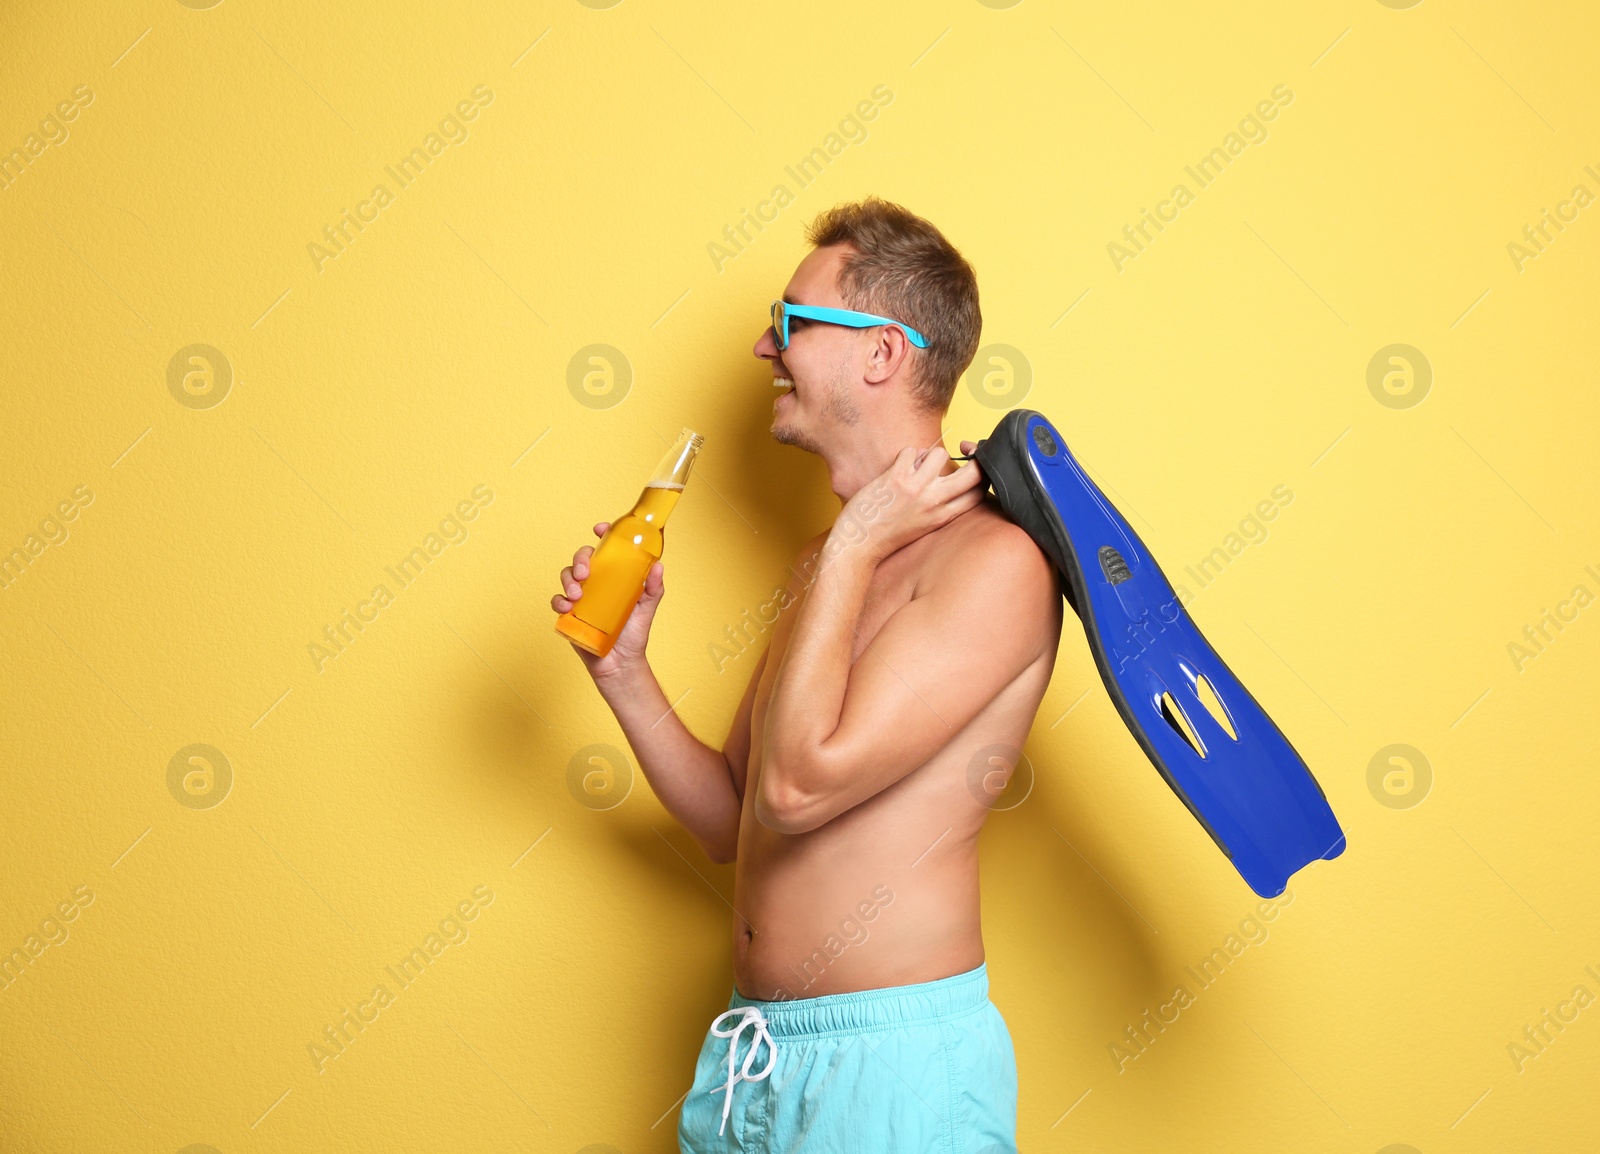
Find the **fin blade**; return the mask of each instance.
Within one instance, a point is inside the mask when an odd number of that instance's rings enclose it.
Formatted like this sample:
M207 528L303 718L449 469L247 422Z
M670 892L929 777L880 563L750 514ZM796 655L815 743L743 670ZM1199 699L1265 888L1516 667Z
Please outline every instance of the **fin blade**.
M1282 894L1292 873L1313 861L1335 858L1345 849L1345 837L1317 779L1284 734L1216 652L1178 600L1171 585L1135 531L1074 458L1055 428L1038 412L1019 408L1008 413L974 454L1007 515L1028 531L1061 572L1065 595L1082 622L1103 682L1122 718L1154 766L1255 892L1266 898ZM1216 715L1200 690L1203 680L1224 714ZM1191 733L1174 719L1166 700L1175 705Z

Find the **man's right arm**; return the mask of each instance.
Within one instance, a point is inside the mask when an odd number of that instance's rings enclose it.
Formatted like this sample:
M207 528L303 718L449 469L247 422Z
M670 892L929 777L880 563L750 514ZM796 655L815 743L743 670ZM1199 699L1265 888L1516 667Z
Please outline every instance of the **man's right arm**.
M594 682L617 718L647 780L664 807L695 838L711 861L722 865L735 859L739 829L745 764L748 758L750 709L760 665L745 694L728 739L726 753L715 750L691 734L668 701L647 662L639 661Z
M770 648L756 662L720 753L692 735L669 703L644 655L651 623L664 591L663 568L658 561L651 569L640 600L607 657L598 658L574 646L607 704L616 716L644 774L663 806L690 832L710 860L721 865L735 860L751 746L753 703ZM594 546L581 547L572 562L560 575L563 591L550 601L555 612L566 613L580 598ZM812 555L825 534L820 534L804 547L798 560ZM609 522L594 525L596 536L603 536Z
M606 657L599 657L573 645L607 704L615 714L648 782L666 809L688 830L713 862L732 861L736 852L754 680L746 693L727 743L732 756L725 756L694 737L673 710L648 663L645 652L654 615L664 593L664 568L658 560L649 570L640 599ZM583 546L560 575L562 591L550 599L556 613L567 613L580 598L595 546ZM610 522L595 524L595 535L602 538Z

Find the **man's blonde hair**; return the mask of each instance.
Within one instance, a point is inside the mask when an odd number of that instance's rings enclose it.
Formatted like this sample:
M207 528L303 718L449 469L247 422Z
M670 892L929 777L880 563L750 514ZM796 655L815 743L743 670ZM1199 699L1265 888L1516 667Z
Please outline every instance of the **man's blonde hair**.
M960 377L974 357L980 338L982 322L975 270L933 224L898 205L870 195L861 201L838 205L819 215L810 225L805 239L816 248L845 244L857 250L843 256L838 287L848 308L893 317L919 331L929 341L926 349L911 348L914 398L921 408L942 414L947 410Z

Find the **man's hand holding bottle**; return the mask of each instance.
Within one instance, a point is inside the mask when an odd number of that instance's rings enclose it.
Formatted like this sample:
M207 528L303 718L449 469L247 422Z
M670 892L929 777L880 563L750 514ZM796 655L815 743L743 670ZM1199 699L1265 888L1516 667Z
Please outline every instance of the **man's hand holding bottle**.
M664 563L657 559L648 570L641 597L606 656L598 656L575 643L571 646L586 665L592 677L598 682L617 675L643 662L652 621L664 593ZM560 614L569 613L581 599L584 583L590 575L590 562L595 546L585 545L575 552L572 563L561 571L560 580L564 592L552 596L551 607ZM592 528L597 537L603 537L611 522L599 522Z

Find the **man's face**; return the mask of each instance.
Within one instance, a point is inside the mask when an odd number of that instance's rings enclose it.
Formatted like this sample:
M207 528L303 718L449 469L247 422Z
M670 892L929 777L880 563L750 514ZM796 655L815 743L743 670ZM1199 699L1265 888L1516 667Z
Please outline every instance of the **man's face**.
M754 355L771 363L774 379L788 385L775 399L771 433L776 441L819 454L839 427L851 425L860 419L860 410L853 395L860 384L859 358L862 331L793 317L789 326L789 348L779 352L770 323L754 347ZM796 304L841 308L847 307L837 288L841 260L848 250L842 245L816 249L800 263L785 290L784 300Z

